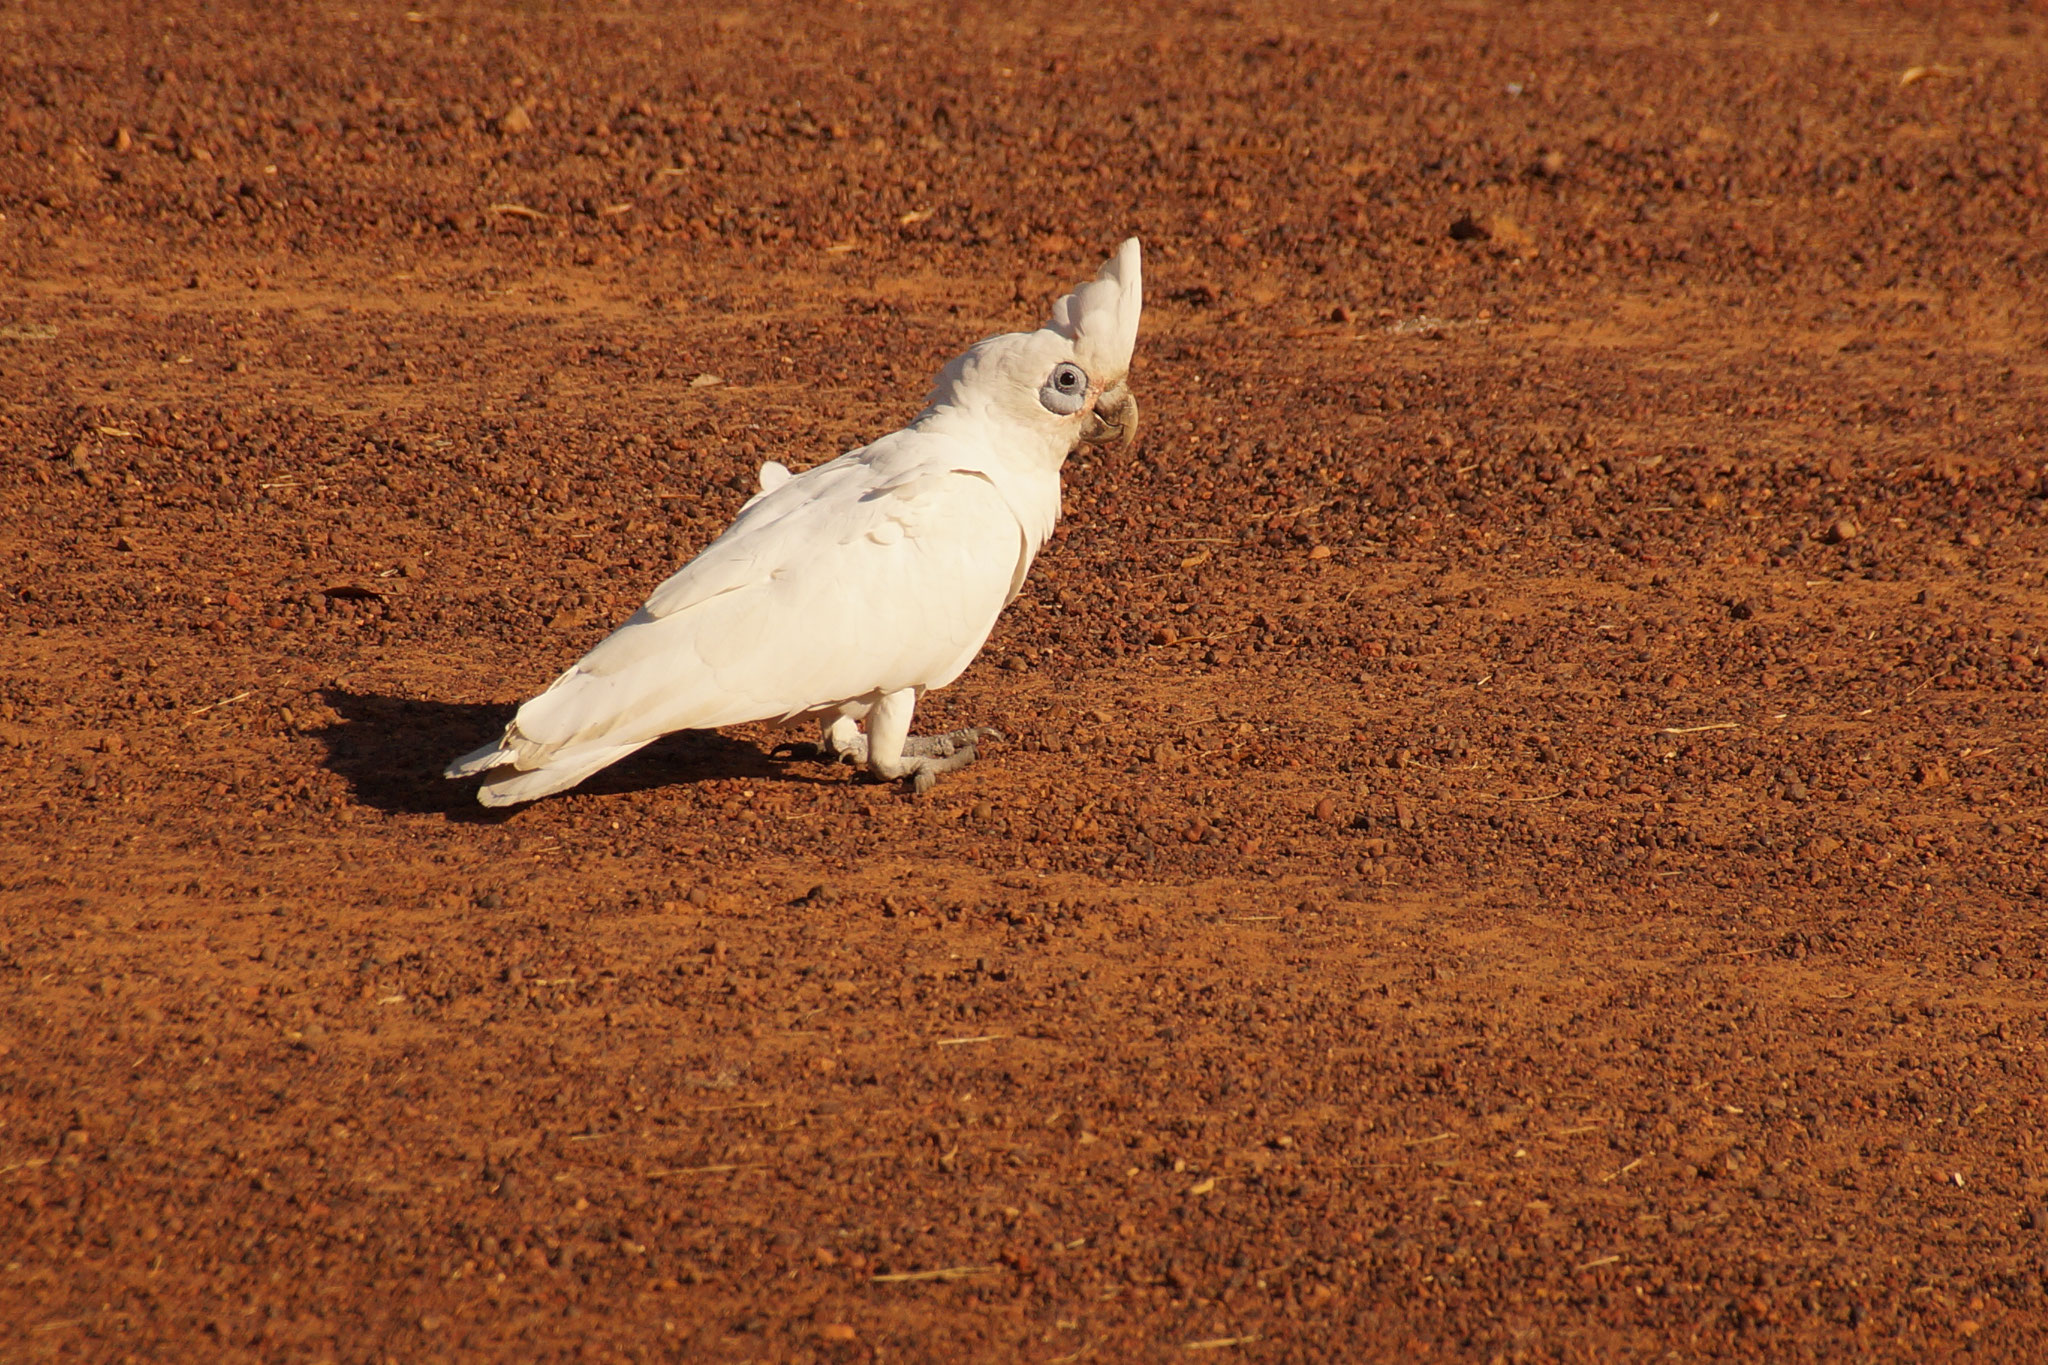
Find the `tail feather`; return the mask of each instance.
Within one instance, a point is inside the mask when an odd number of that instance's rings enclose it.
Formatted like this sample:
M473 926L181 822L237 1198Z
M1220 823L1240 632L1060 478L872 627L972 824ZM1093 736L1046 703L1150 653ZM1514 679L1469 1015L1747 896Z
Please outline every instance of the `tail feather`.
M464 778L513 761L515 756L502 737L450 762L444 770L444 777L450 779Z
M605 767L627 757L651 741L591 748L570 748L551 754L543 765L531 770L513 770L491 777L479 788L478 799L486 807L500 807L527 802L571 788ZM508 750L498 762L510 761L513 756Z

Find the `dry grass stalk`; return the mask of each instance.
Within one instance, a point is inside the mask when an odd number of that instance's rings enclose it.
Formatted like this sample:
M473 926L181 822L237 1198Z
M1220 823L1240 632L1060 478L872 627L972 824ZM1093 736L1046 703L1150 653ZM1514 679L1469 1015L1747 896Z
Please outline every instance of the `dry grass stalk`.
M1944 64L1912 65L1901 73L1898 82L1900 89L1931 77L1954 77L1964 74L1962 67Z
M949 1281L996 1273L997 1266L956 1266L924 1271L878 1274L870 1277L871 1283L906 1283L930 1281Z

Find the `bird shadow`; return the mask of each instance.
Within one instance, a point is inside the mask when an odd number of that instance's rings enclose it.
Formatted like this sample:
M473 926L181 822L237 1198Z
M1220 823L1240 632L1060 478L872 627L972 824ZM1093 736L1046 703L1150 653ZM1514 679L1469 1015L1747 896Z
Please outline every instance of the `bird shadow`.
M323 766L347 782L356 801L387 813L438 814L465 821L497 822L519 808L492 811L477 804L474 783L450 781L441 775L446 762L501 735L509 715L503 705L450 703L328 688L322 696L340 719L314 734L327 747ZM822 783L833 779L804 771L797 765L808 745L790 745L794 757L712 731L685 731L667 736L578 785L573 791L588 794L617 794L726 778Z

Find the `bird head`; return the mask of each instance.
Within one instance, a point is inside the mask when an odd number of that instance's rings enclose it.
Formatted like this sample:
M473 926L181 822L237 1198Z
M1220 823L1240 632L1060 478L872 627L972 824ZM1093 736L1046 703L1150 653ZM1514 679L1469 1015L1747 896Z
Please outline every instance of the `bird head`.
M1139 409L1126 384L1142 309L1141 252L1137 238L1127 239L1094 278L1055 302L1049 322L1034 332L999 335L983 340L949 364L941 374L928 401L927 411L956 408L989 413L1008 425L1036 432L1062 459L1082 443L1127 445L1135 438Z

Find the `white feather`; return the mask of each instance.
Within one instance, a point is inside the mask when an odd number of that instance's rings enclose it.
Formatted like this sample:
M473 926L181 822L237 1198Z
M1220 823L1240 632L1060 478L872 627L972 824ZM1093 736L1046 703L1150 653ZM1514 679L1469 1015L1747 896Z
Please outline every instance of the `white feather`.
M811 714L863 716L883 695L945 686L971 663L1054 527L1060 505L1059 469L1079 439L1080 420L1050 412L1038 402L1038 387L1061 360L1083 364L1097 393L1122 380L1134 345L1139 303L1138 246L1131 240L1094 280L1055 305L1052 324L1038 332L989 338L949 365L913 426L798 475L772 460L730 528L685 567L656 588L639 611L519 710L502 739L449 765L449 777L495 772L479 793L484 805L514 804L565 789L668 732Z

